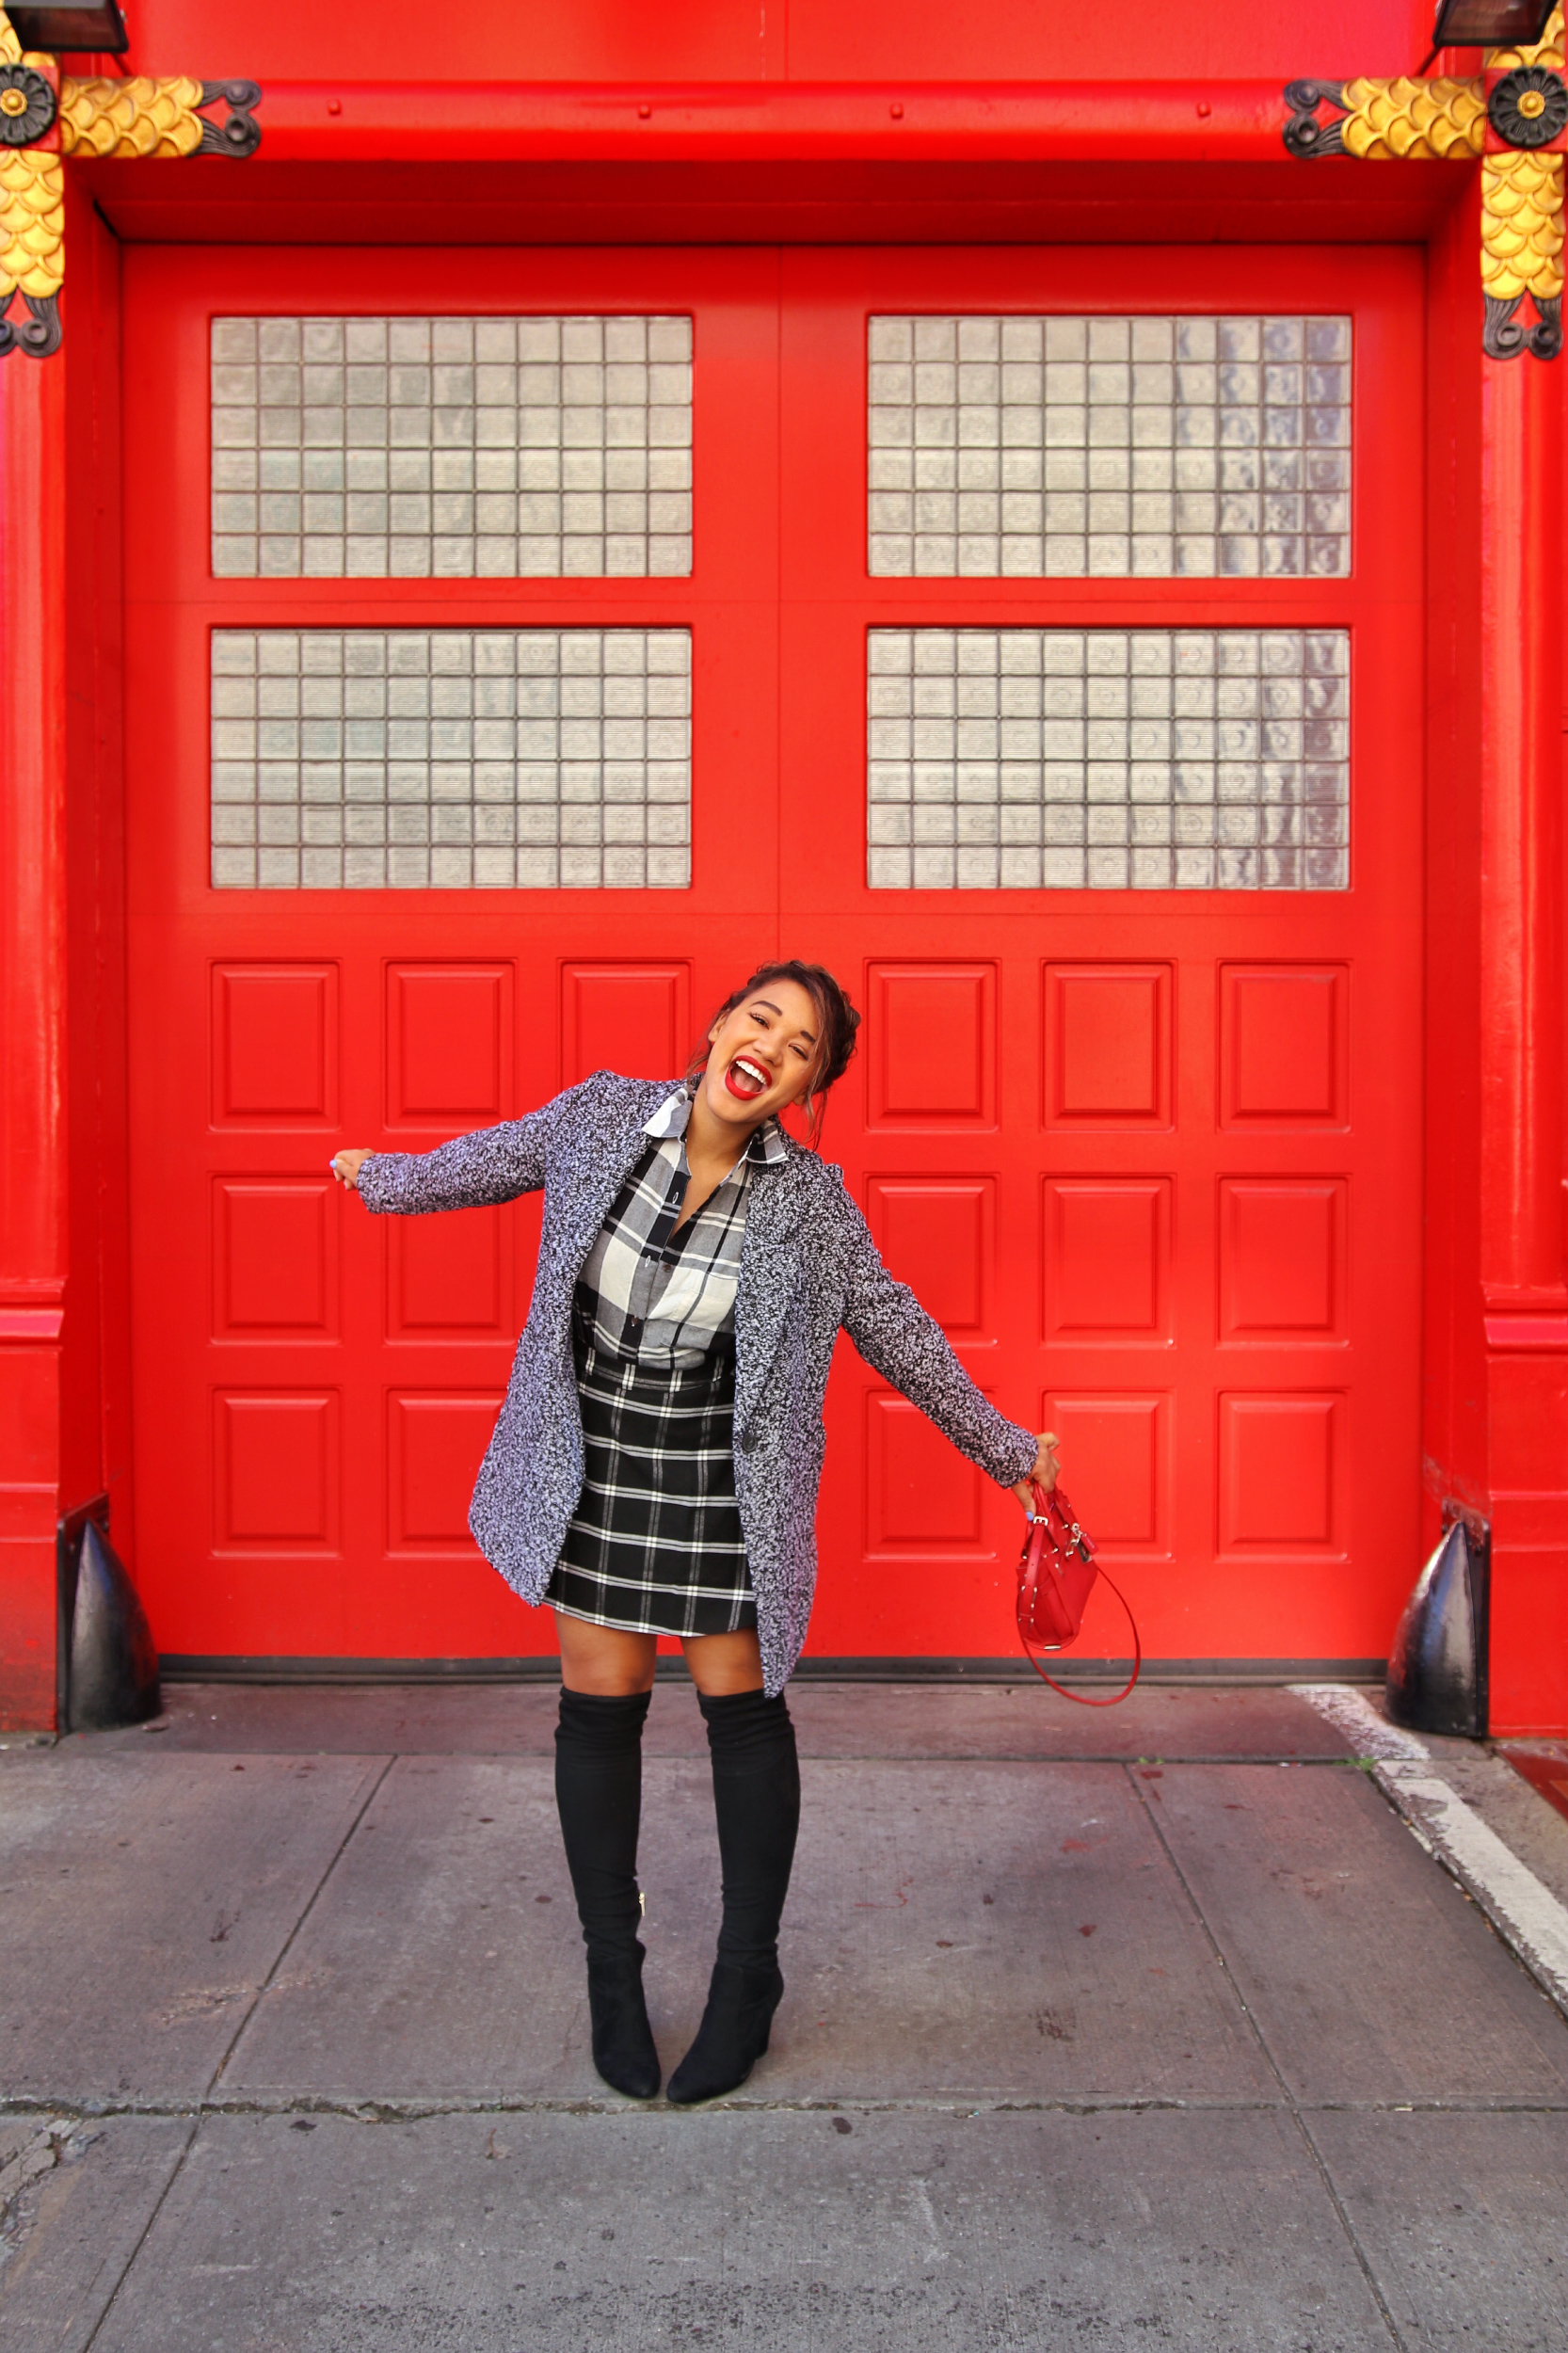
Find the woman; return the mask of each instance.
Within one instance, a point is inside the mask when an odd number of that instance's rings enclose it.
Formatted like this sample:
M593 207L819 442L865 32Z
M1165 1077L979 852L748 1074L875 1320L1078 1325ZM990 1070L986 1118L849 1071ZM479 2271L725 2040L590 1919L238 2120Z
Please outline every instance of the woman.
M798 1826L799 1773L784 1689L805 1641L815 1577L814 1513L824 1444L823 1398L838 1330L974 1461L1030 1507L1029 1480L1055 1482L1054 1441L1005 1420L968 1380L939 1328L885 1267L838 1170L785 1135L778 1115L802 1104L814 1144L826 1094L849 1063L860 1016L823 968L791 961L765 965L719 1009L683 1085L598 1073L530 1114L416 1155L340 1151L331 1166L374 1212L418 1213L502 1202L543 1187L546 1201L534 1293L503 1408L476 1483L470 1524L481 1549L522 1599L554 1605L563 1663L555 1768L559 1816L587 1952L593 2056L600 2076L623 2093L652 2098L661 2074L643 1995L636 1863L643 1735L660 1633L680 1637L708 1728L722 1865L723 1921L703 2022L668 2087L671 2101L691 2103L735 2089L763 2052L782 1989L776 1941Z

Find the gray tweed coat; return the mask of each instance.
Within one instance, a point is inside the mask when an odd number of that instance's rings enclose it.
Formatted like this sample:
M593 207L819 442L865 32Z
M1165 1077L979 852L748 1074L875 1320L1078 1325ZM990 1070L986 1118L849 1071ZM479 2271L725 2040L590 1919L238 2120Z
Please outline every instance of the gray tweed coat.
M885 1267L839 1169L788 1140L784 1163L753 1171L736 1309L735 1482L755 1595L766 1690L776 1694L791 1676L805 1641L816 1577L815 1509L824 1442L823 1402L836 1336L842 1326L867 1362L929 1416L957 1448L1005 1486L1027 1475L1035 1461L1035 1437L1001 1416L970 1382L938 1326ZM484 1554L524 1601L541 1602L582 1487L582 1432L571 1344L571 1305L576 1277L626 1176L646 1147L644 1125L679 1081L641 1081L600 1071L525 1117L460 1137L424 1155L374 1154L360 1167L358 1191L374 1212L421 1213L498 1203L544 1188L544 1217L533 1298L504 1404L475 1485L469 1524Z

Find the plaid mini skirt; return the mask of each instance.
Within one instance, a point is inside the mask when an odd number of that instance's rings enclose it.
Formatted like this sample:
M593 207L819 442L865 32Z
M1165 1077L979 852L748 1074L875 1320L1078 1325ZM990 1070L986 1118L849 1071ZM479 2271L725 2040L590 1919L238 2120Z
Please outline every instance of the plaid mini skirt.
M584 1488L544 1598L568 1615L611 1628L681 1637L755 1628L756 1612L734 1486L733 1457L734 1366L728 1350L715 1349L701 1368L649 1374L632 1362L588 1349L577 1358L584 1457Z

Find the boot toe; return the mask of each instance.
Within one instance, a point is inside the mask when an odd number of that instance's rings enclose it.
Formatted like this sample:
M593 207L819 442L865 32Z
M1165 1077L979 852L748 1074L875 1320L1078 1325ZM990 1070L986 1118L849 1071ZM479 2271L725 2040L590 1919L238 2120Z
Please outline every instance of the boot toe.
M691 2105L723 2096L743 2085L768 2046L772 2021L783 1993L783 1979L776 1968L760 1975L719 1962L714 1969L703 2018L694 2042L671 2077L666 2097L675 2105Z
M663 2076L656 2053L644 2053L616 2049L595 2057L596 2071L610 2088L632 2099L647 2101L656 2097Z
M639 1945L633 1955L606 1961L590 1960L588 1977L592 2055L597 2072L611 2088L633 2099L651 2100L659 2089L663 2073L648 2016L641 1980L642 1949Z

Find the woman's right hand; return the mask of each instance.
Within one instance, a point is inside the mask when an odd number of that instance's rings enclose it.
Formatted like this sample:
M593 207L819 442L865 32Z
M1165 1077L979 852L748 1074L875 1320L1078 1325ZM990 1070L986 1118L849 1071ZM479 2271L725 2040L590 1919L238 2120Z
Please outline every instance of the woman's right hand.
M1036 1482L1048 1492L1055 1488L1058 1476L1057 1451L1060 1442L1055 1433L1037 1433L1037 1456L1032 1471L1014 1486L1013 1490L1026 1513L1032 1517L1034 1513L1033 1487Z
M348 1148L336 1153L330 1163L332 1173L348 1189L356 1191L360 1170L363 1162L370 1155L369 1148Z

